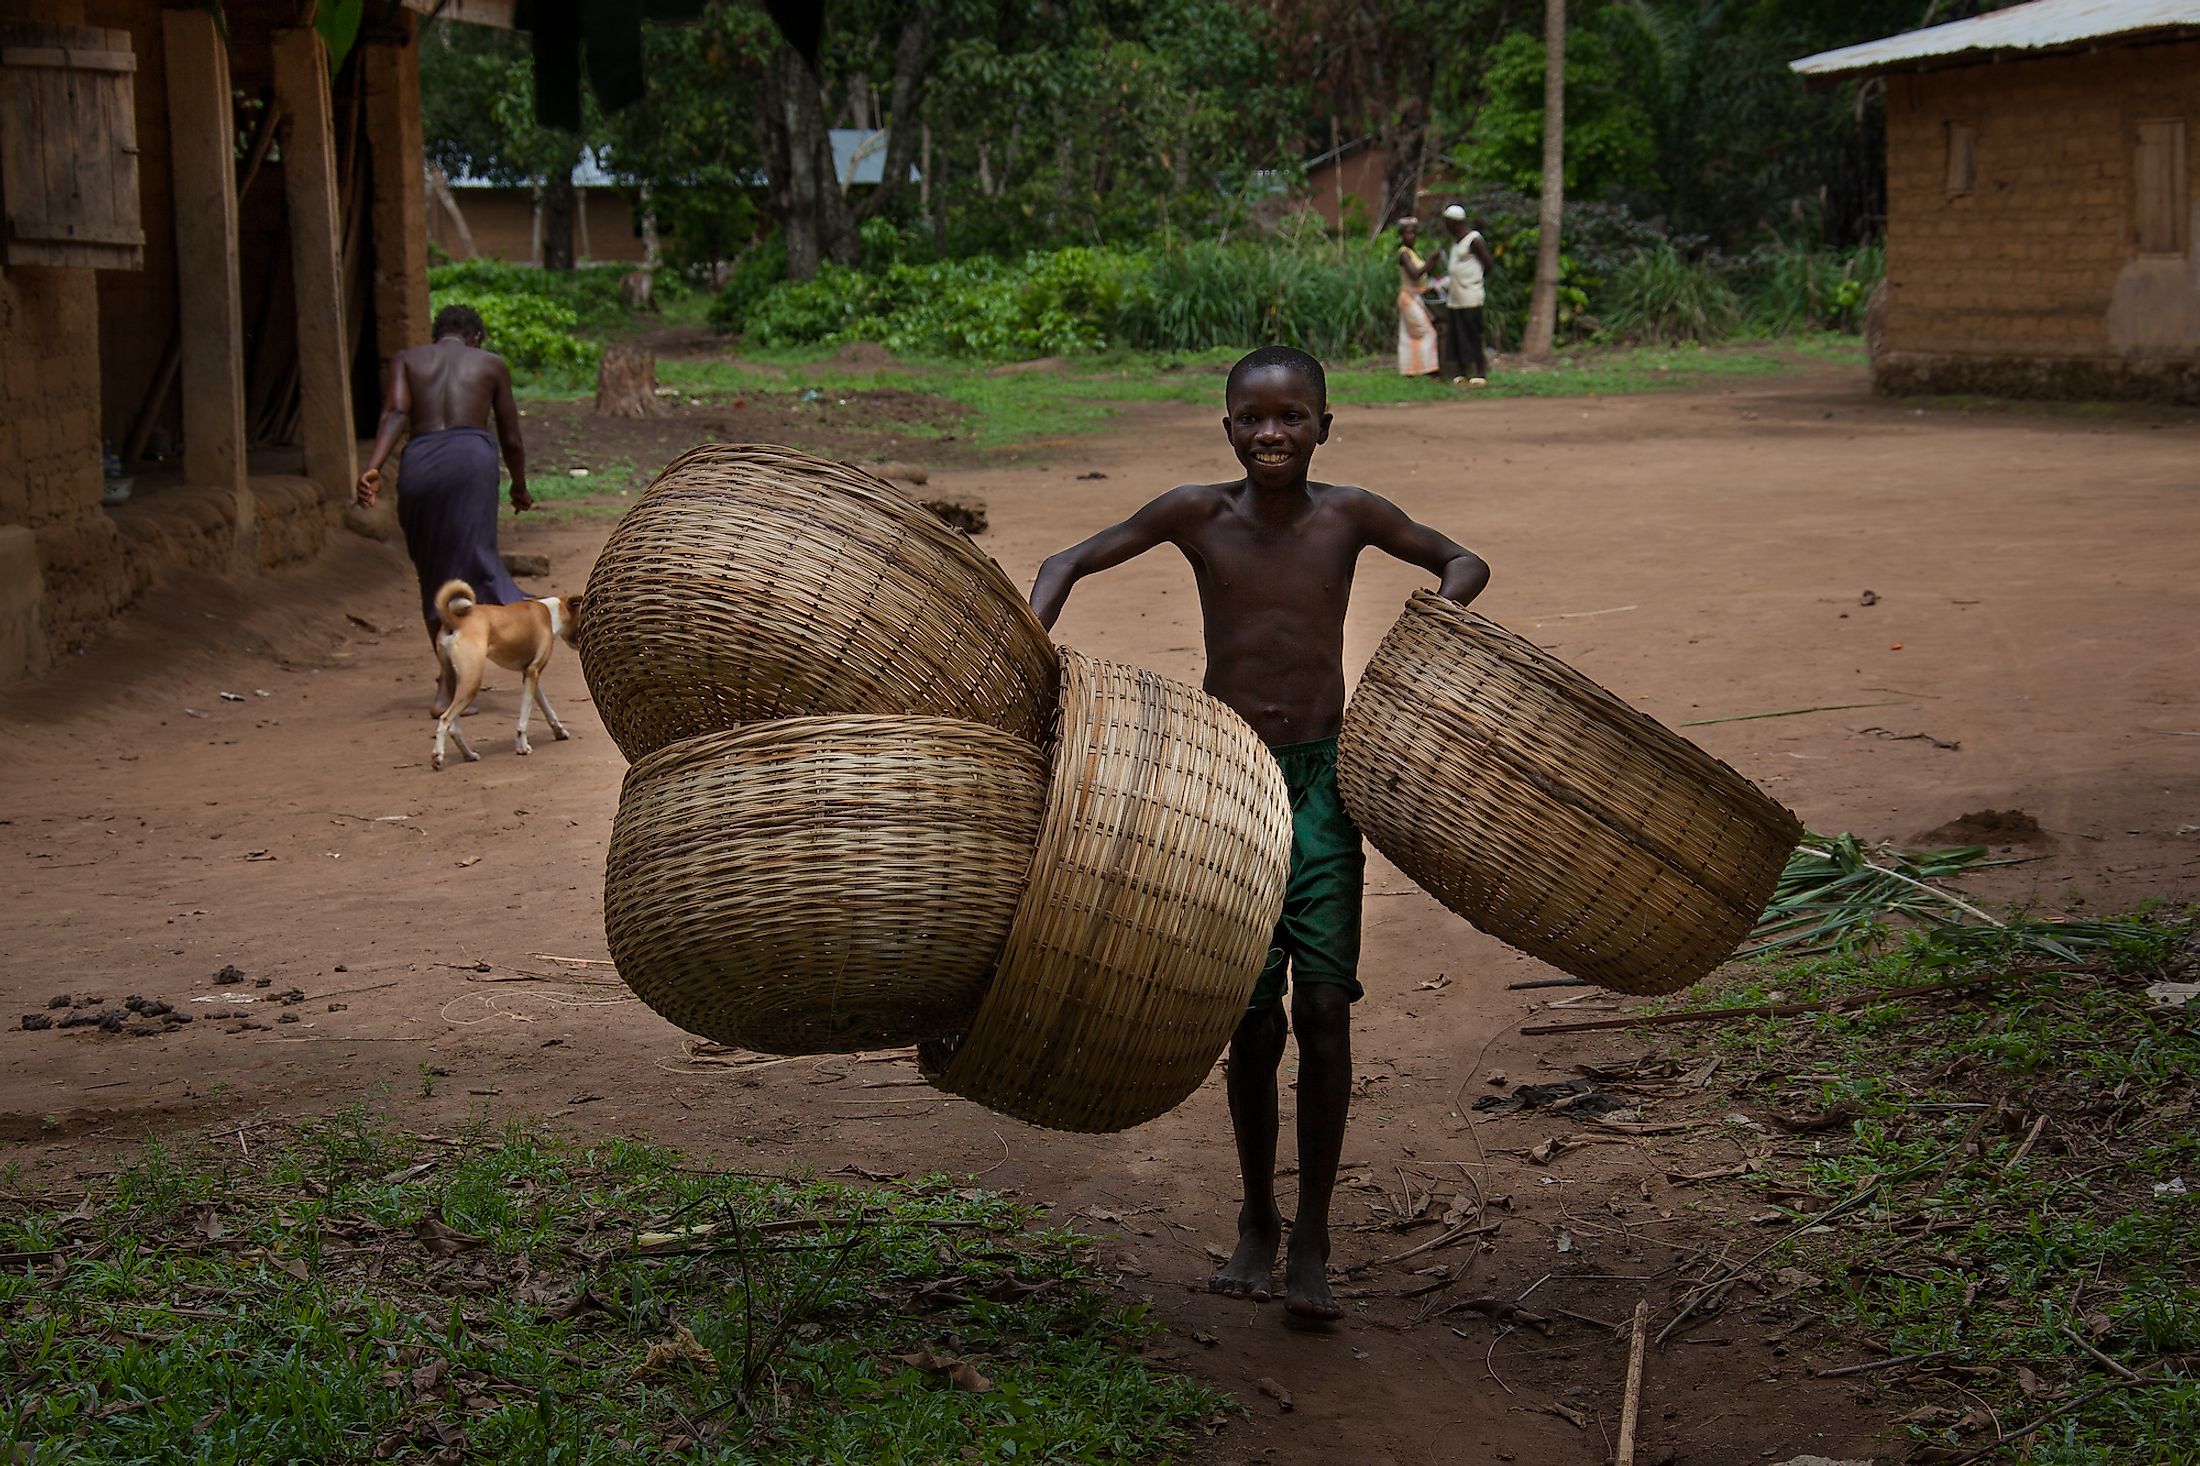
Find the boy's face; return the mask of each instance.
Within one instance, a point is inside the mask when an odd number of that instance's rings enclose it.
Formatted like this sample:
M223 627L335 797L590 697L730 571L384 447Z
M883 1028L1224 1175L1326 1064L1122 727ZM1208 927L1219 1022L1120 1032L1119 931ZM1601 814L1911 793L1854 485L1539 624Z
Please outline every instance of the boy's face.
M1295 488L1305 483L1314 449L1326 441L1332 420L1306 376L1286 366L1267 366L1245 373L1229 396L1225 425L1233 450L1255 488Z

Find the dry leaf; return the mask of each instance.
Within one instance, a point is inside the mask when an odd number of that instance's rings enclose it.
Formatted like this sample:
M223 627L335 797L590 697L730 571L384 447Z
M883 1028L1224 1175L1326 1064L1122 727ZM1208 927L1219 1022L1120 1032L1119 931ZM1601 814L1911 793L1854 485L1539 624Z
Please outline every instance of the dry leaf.
M924 1351L894 1356L899 1360L925 1373L944 1377L954 1388L972 1393L985 1393L993 1390L992 1382L974 1366L956 1356Z
M444 1222L438 1210L432 1210L423 1216L413 1229L415 1235L429 1254L436 1257L450 1257L485 1244L485 1239L453 1228Z
M457 860L456 865L460 868L465 868L478 864L482 857L478 855L473 855Z
M639 1368L643 1372L659 1371L681 1365L692 1365L707 1373L715 1373L718 1367L717 1359L697 1341L686 1325L675 1323L670 1335L664 1339L651 1343Z
M1262 1376L1257 1381L1257 1387L1260 1393L1278 1402L1280 1413L1290 1413L1295 1407L1290 1391L1272 1377Z

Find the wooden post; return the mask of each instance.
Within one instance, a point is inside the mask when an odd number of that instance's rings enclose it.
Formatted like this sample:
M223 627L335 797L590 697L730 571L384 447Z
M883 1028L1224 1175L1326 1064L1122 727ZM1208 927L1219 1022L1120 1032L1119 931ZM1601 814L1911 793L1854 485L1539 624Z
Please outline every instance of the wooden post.
M234 560L245 567L258 563L254 503L247 484L243 339L235 168L235 127L227 49L214 16L203 8L163 12L177 254L184 476L187 482L227 489L236 497Z
M300 437L306 475L319 485L325 501L340 504L349 497L357 473L341 270L342 235L339 217L331 92L325 49L318 35L308 28L278 32L273 43L276 96L286 115L282 156L291 240L300 381Z
M1531 359L1548 357L1554 346L1561 253L1560 234L1563 208L1564 106L1564 64L1566 29L1565 0L1545 0L1545 91L1539 212L1537 263L1522 346L1523 355Z
M396 33L365 42L360 47L366 91L365 119L372 183L370 211L374 260L373 291L377 357L382 368L397 350L428 341L429 309L426 204L418 59L412 12L400 8L392 11Z

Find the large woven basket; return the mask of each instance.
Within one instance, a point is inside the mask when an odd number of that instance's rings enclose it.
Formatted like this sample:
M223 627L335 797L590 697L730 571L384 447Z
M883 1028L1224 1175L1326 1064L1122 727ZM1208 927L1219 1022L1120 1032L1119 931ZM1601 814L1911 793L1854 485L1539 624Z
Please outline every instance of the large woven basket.
M1705 976L1733 953L1757 920L1802 829L1794 817L1730 768L1517 635L1446 599L1417 592L1368 665L1346 712L1339 747L1340 784L1346 807L1371 842L1412 879L1485 932L1592 983L1639 995L1674 992Z
M631 761L678 739L777 718L845 713L902 713L986 722L1036 745L1050 724L1057 674L1053 645L1014 585L967 537L885 482L847 466L767 444L712 444L676 458L612 531L587 582L588 624L579 649L590 692L614 741Z
M846 716L789 720L683 740L636 761L627 773L606 864L605 919L610 952L622 979L652 1008L681 1027L723 1043L774 1053L850 1051L960 1033L973 1021L1023 893L1045 794L1045 761L1032 744L984 725L936 718Z
M1289 798L1274 758L1243 719L1208 695L1138 668L1102 662L1065 650L1052 784L1028 883L993 982L970 1029L935 1082L943 1088L1037 1125L1102 1133L1143 1123L1180 1103L1207 1075L1245 1011L1280 912L1291 841Z

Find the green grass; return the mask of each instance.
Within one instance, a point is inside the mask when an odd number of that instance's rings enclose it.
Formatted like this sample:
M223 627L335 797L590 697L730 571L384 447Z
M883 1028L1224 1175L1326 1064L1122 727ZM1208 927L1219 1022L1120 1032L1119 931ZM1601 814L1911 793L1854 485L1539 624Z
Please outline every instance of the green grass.
M850 371L830 365L825 348L807 348L739 360L678 359L659 362L659 381L700 396L799 397L800 392L850 393L894 389L931 395L967 408L969 415L950 426L904 424L911 437L949 435L982 451L1018 448L1104 428L1123 407L1149 403L1180 403L1222 410L1223 371L1238 352L1113 354L1073 359L1057 369L996 376L971 364L912 361L886 371ZM1806 337L1802 342L1737 348L1667 347L1571 349L1540 370L1500 369L1474 400L1615 395L1699 387L1722 380L1792 371L1798 346L1813 359L1844 360L1825 344ZM1445 382L1400 377L1390 363L1361 361L1335 364L1328 375L1332 408L1340 413L1371 404L1461 401L1462 393Z
M440 1144L399 1133L359 1108L252 1147L251 1155L155 1145L82 1198L0 1197L0 1346L9 1387L0 1394L0 1459L42 1463L356 1461L385 1458L529 1462L1130 1462L1162 1459L1227 1402L1201 1386L1145 1367L1134 1354L1149 1322L1099 1291L1082 1237L1032 1228L1032 1212L1004 1197L937 1179L870 1189L691 1170L665 1150L618 1140L584 1147L523 1126ZM971 1366L958 1385L942 1360Z
M2147 927L2095 959L2012 975L2010 962L2039 969L2042 959L1972 949L1955 958L1920 933L1896 946L1804 963L1747 965L1721 979L1712 1004L1804 1001L1969 976L1996 978L1967 1002L1890 1002L1841 1013L1743 1021L1679 1042L1687 1062L1718 1052L1736 1086L1719 1103L1750 1110L1839 1116L1841 1126L1778 1145L1757 1183L1799 1221L1868 1190L1871 1199L1830 1226L1805 1232L1783 1259L1826 1281L1817 1304L1881 1358L1942 1351L1967 1374L1872 1375L1873 1387L1913 1390L1928 1403L1906 1417L1913 1436L1942 1447L1975 1447L1995 1438L1961 1413L1982 1400L2009 1431L2118 1378L2073 1341L2073 1332L2131 1371L2164 1373L2172 1382L2112 1390L2034 1435L2031 1460L2067 1466L2200 1461L2200 1135L2200 1008L2150 1012L2143 988L2154 977L2191 973L2196 948L2192 915L2153 914Z

